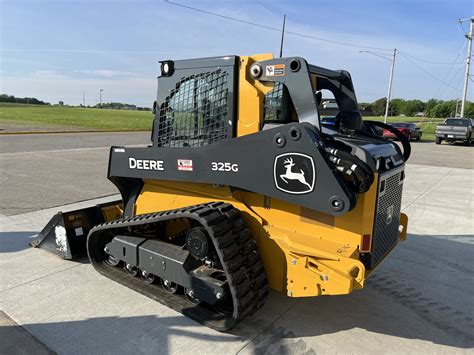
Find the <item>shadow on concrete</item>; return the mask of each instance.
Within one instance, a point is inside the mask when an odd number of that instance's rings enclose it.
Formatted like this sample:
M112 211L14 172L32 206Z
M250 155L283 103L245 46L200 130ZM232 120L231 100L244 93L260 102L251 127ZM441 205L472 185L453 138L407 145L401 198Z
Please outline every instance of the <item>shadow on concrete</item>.
M26 249L30 247L28 243L34 239L39 232L37 231L19 231L17 232L0 232L0 253L4 253L17 252Z
M252 341L249 348L258 353L302 353L311 349L311 342L315 343L315 339L305 339L327 334L335 334L353 329L364 329L369 332L407 339L421 340L443 345L466 349L474 347L474 264L471 259L474 254L474 235L427 236L423 235L409 235L407 241L399 246L367 281L365 288L350 295L308 298L299 299L293 307L279 320L266 327L257 317L253 317L240 324L234 333L246 337L250 337L249 329L264 329Z
M162 317L150 315L148 316L124 317L100 317L77 321L54 322L38 324L26 324L21 327L36 338L41 340L48 348L58 353L81 354L125 354L148 353L153 354L188 353L227 353L225 342L237 340L232 336L227 334L207 331L203 332L199 325L191 320L182 316L174 316ZM19 330L7 329L10 327L0 327L1 333L8 334ZM214 349L209 342L219 343ZM195 343L200 340L206 341L207 344Z
M0 354L24 354L47 355L57 354L46 347L46 346L20 326L4 312L0 310L0 340Z
M338 340L325 338L324 342L339 341L343 344L345 338L353 344L359 334L350 330L363 329L370 333L367 338L384 343L382 335L466 349L474 347L474 299L474 266L471 259L474 254L474 235L409 235L407 241L400 245L368 281L365 288L350 295L299 299L292 303L284 302L284 295L272 292L268 304L228 334L211 331L181 315L166 317L153 316L119 317L100 317L77 321L23 325L29 332L59 353L126 353L131 352L154 353L186 352L227 353L231 348L221 345L230 342L234 348L236 341L251 352L288 354L293 353L313 353L320 336L339 333ZM199 340L216 343L215 348L204 347ZM412 349L416 349L418 344L414 343Z
M37 231L19 231L15 232L0 232L0 253L9 253L18 252L26 249L33 248L28 244L33 241L39 232ZM84 264L90 263L88 258L85 253L75 256L73 260L68 260L66 261L73 262ZM52 253L46 248L41 248L41 247L37 249L41 249L43 253L44 252ZM57 254L56 257L61 258Z
M473 147L474 145L471 141L471 143L470 145L466 145L464 142L460 141L448 142L444 141L440 144L443 145L460 146Z

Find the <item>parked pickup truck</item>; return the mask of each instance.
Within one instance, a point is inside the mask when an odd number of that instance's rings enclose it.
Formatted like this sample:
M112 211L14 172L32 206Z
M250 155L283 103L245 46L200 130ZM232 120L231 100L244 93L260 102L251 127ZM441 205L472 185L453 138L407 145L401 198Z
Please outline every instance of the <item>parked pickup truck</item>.
M438 125L436 129L436 144L440 144L444 140L448 142L459 141L463 141L466 145L470 145L472 136L474 133L474 119L466 118L447 118L442 125Z

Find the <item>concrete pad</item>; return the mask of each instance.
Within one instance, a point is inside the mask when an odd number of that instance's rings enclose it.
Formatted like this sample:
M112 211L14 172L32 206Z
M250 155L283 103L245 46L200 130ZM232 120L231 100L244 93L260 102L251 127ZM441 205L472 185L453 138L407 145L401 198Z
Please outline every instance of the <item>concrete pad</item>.
M51 355L56 353L49 349L30 334L23 328L18 326L10 317L0 310L0 339L3 339L0 343L0 354L21 355L33 354L40 355Z
M460 141L453 144L443 142L441 145L437 145L433 142L421 141L423 142L411 142L411 146L412 152L409 161L410 164L415 164L431 166L448 167L470 169L474 169L474 145L464 146Z
M0 277L1 285L0 308L49 348L59 353L227 353L348 353L386 352L409 353L472 353L474 346L474 266L472 260L474 249L472 206L474 177L469 170L412 165L408 165L405 186L404 210L409 216L409 238L393 252L368 281L365 289L346 296L292 299L272 291L266 305L228 334L219 333L200 325L176 312L97 274L88 263L64 261L43 250L27 248L29 234L38 232L58 209L52 209L0 218ZM442 186L454 186L447 198L435 195ZM73 210L99 201L66 206ZM461 201L458 208L451 208L456 200Z
M0 188L2 192L0 196L0 214L11 215L33 211L118 193L117 189L107 178L108 158L111 145L147 145L150 141L150 132L128 132L122 133L94 133L42 134L0 136Z

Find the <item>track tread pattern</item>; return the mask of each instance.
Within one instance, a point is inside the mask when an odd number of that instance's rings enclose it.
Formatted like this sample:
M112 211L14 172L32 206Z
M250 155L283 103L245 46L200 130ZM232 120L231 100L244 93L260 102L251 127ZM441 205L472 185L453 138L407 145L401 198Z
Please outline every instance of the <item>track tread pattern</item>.
M230 204L221 202L211 202L204 204L125 218L98 225L91 229L88 236L87 243L88 254L92 264L97 271L103 275L151 298L209 327L219 331L228 331L244 318L252 314L263 305L268 294L267 279L264 268L257 250L257 246L239 211ZM154 285L147 284L136 278L132 278L117 268L106 266L104 262L105 256L103 249L104 245L115 235L119 235L123 231L132 232L136 228L142 228L150 224L182 218L190 218L205 227L217 251L223 270L226 274L233 300L234 310L232 315L225 316L200 306L190 306L183 297L169 294Z

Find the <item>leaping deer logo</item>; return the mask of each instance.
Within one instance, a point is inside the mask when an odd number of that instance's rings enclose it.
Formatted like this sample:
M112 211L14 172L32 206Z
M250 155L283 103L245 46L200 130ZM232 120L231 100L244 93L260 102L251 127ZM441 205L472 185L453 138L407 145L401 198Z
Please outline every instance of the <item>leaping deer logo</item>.
M301 183L305 185L310 189L312 189L312 187L306 180L304 172L301 168L299 172L293 172L292 169L295 165L295 163L293 163L293 159L291 157L287 159L285 159L284 164L283 164L286 169L286 170L285 174L281 174L280 177L287 185L288 183L287 179L288 180L297 180Z

